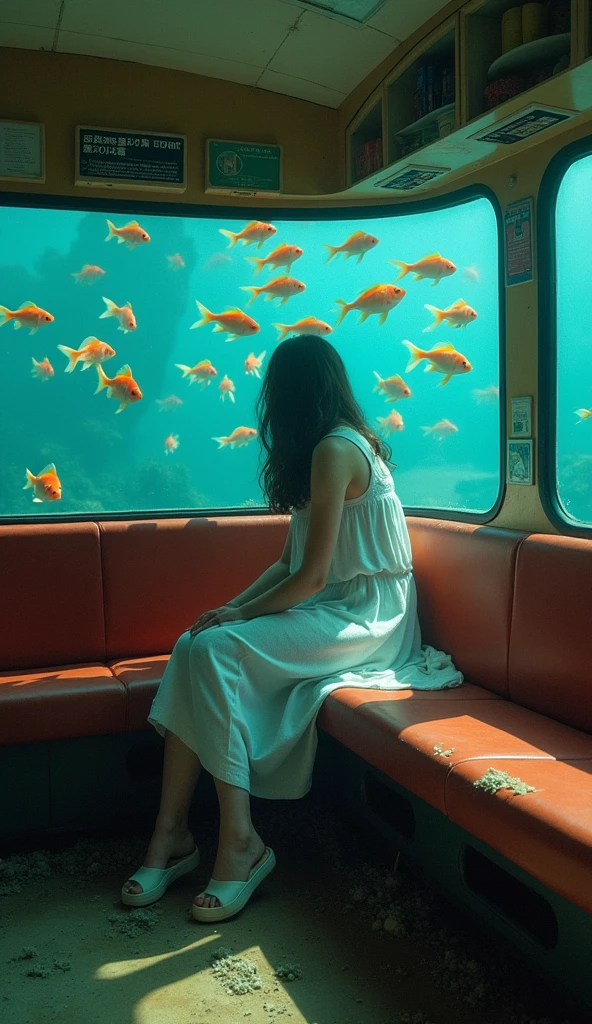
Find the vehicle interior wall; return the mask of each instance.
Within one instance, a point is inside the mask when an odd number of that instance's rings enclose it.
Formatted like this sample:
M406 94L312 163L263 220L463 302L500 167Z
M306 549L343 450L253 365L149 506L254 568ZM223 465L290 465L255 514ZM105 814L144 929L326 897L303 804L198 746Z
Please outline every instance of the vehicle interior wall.
M6 191L75 196L79 199L105 198L114 194L107 188L77 188L73 185L74 128L77 123L185 133L189 138L188 189L183 195L156 194L156 201L242 206L252 205L253 199L230 198L204 193L204 141L210 136L279 143L284 147L284 191L305 197L300 203L293 199L257 199L258 207L308 205L344 186L344 127L364 93L368 94L399 54L398 50L336 110L274 93L167 69L89 57L0 48L0 61L6 81L19 82L6 107L5 116L46 123L46 184L2 183ZM509 424L510 397L518 395L533 395L533 429L536 446L538 347L538 288L547 284L537 281L536 264L533 282L506 289L506 417ZM480 183L494 191L502 211L513 200L532 196L536 205L541 178L554 155L568 143L591 134L592 116L567 132L486 167L477 167L453 187L434 189L433 195L442 197L460 187ZM535 487L507 485L501 509L490 525L552 534L558 532L543 510L538 489L539 468L535 459ZM124 190L116 198L150 200L151 193ZM360 200L332 199L328 205L359 206Z

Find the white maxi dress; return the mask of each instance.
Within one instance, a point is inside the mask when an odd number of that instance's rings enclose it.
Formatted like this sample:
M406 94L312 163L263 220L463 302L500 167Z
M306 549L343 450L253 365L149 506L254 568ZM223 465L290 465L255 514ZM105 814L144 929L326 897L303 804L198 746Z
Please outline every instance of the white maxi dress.
M361 433L347 426L329 431L355 443L367 456L372 471L369 487L361 496L345 501L339 534L325 588L284 611L209 627L192 638L187 630L177 641L147 718L162 737L168 728L198 755L204 768L217 778L267 799L298 799L309 793L318 741L316 717L328 694L341 687L391 690L412 688L428 690L459 686L464 679L448 655L421 643L410 540L403 511L388 468ZM302 561L310 511L308 505L293 513L289 527L292 539L290 573L297 570Z

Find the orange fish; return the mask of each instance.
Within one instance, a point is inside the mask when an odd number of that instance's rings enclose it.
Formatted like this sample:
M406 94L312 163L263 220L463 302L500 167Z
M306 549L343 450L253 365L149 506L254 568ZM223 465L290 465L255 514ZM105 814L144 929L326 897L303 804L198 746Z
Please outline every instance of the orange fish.
M457 269L456 265L449 260L443 257L438 253L433 253L421 259L415 263L408 264L402 261L391 259L389 262L401 268L401 272L395 280L395 282L401 279L408 273L414 273L414 281L433 278L432 286L437 285L441 279L455 273Z
M29 335L34 334L41 325L53 322L55 318L52 314L42 309L29 300L21 305L16 311L11 311L7 307L0 305L0 327L11 320L14 320L14 329L16 330L22 327L30 327Z
M250 442L257 434L257 429L241 426L234 429L229 436L211 437L219 443L219 450L224 447L228 447L232 448L244 446Z
M250 291L253 293L246 305L250 305L261 293L266 293L265 298L267 302L277 297L282 297L279 305L284 305L290 297L305 290L306 285L297 279L287 276L280 276L272 280L266 285L261 287L251 286L240 286L241 290Z
M213 366L209 359L205 359L198 363L192 368L184 364L175 364L175 366L183 371L182 374L183 378L189 377L189 384L191 385L199 381L202 385L202 389L211 383L211 379L217 375L217 371Z
M280 341L290 332L298 335L311 333L323 336L330 334L332 332L332 328L329 324L311 316L302 319L291 325L287 325L282 323L274 323L273 326L277 328L279 332L278 341Z
M225 375L219 386L221 400L225 400L227 394L233 404L236 401L233 393L236 389L232 380L226 375Z
M167 455L172 453L178 448L179 444L179 436L170 434L164 441L165 453Z
M408 348L411 354L411 358L406 368L406 372L412 370L421 360L426 359L429 364L424 372L439 372L444 374L439 386L445 385L453 375L465 373L471 371L472 367L466 357L454 349L452 344L440 345L429 351L422 350L405 339L402 343Z
M342 245L338 246L324 245L329 251L329 255L325 263L327 263L338 253L342 252L346 254L345 257L347 259L353 255L358 255L357 263L359 264L366 252L378 244L379 240L376 237L359 230L351 235Z
M136 329L137 323L129 300L124 306L119 307L111 300L103 296L103 301L107 304L107 309L98 317L101 318L115 317L119 323L118 330L122 331L125 333Z
M93 336L88 336L81 344L78 350L72 348L64 345L57 345L58 349L68 358L69 362L65 368L65 372L72 372L80 361L82 365L82 371L87 370L92 364L96 365L105 361L115 356L116 352L111 346L104 342Z
M100 266L96 265L85 264L82 268L80 272L76 272L72 274L76 280L76 284L91 284L96 280L105 274L105 272Z
M31 371L31 375L46 382L50 377L54 376L54 370L47 356L40 362L33 357L32 356L33 367Z
M186 266L185 262L179 253L172 255L167 255L166 258L170 269L174 271L178 271L182 269Z
M381 423L384 433L389 434L395 431L402 431L404 428L404 423L401 415L396 410L392 410L387 417L377 417L377 421Z
M580 418L576 421L576 425L582 422L586 419L592 417L592 410L585 408L581 408L576 410L575 409L575 414Z
M362 292L356 300L349 304L340 299L335 300L342 308L336 326L340 324L350 310L359 309L361 314L358 323L362 323L372 314L379 314L379 323L384 324L390 310L396 306L406 294L405 290L397 286L389 284L378 284Z
M141 244L150 242L150 237L146 231L140 226L136 220L132 220L126 225L120 228L115 227L108 218L107 223L109 231L105 241L110 241L113 237L117 237L119 244L125 244L130 250Z
M420 429L424 432L424 436L432 435L437 440L442 440L451 434L458 432L458 428L449 419L442 419L432 426L422 426Z
M240 232L236 233L226 229L219 229L219 232L231 240L227 248L232 248L239 240L244 245L258 243L257 248L261 248L265 240L273 236L277 230L272 224L258 221L250 221Z
M387 397L387 401L394 402L400 399L410 397L412 393L410 389L399 374L393 375L385 379L381 378L377 371L372 371L376 377L378 382L372 391L380 391Z
M481 404L488 404L496 402L499 398L499 386L491 385L484 389L474 389L472 393L476 400Z
M139 401L143 396L138 384L133 378L130 366L126 364L120 369L114 378L108 378L100 364L96 364L99 381L95 394L106 388L108 398L114 397L121 403L115 413L121 413L130 403Z
M289 274L293 263L303 255L303 250L297 246L282 244L275 249L267 258L249 257L245 257L248 261L254 263L256 268L255 275L259 274L264 266L277 267L284 266Z
M260 375L259 371L262 365L263 360L267 351L263 351L257 358L254 353L250 353L248 357L244 361L245 373L253 375L260 379Z
M228 333L229 337L224 341L232 341L242 336L252 335L260 330L260 325L252 318L237 307L232 307L224 313L217 314L210 312L200 301L194 300L203 318L191 324L190 330L209 323L214 323L213 332Z
M33 502L38 503L45 501L53 501L60 500L62 496L62 490L61 483L57 475L56 467L54 463L50 463L36 476L28 469L26 469L26 477L27 481L23 488L26 489L30 487L33 489Z
M160 406L159 412L174 410L184 403L184 402L175 395L171 395L166 398L162 400L156 400L156 404Z
M435 318L433 323L427 327L423 329L424 333L434 329L445 320L457 328L465 327L470 322L476 319L478 315L474 309L467 304L463 299L459 299L446 310L441 310L434 306L425 304L425 308L431 311Z

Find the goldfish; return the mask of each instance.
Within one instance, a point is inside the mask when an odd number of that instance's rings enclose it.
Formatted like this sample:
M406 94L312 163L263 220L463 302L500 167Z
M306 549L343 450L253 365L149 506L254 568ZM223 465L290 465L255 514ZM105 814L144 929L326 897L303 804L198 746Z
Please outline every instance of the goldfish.
M28 469L26 469L26 482L23 489L33 488L33 502L38 503L45 501L53 501L60 500L62 496L62 490L61 483L57 475L56 467L54 463L50 463L36 476Z
M480 280L480 275L478 270L476 266L472 265L464 268L463 273L463 279L472 283L478 283Z
M33 367L31 371L31 375L46 382L50 377L54 376L54 370L47 356L40 362L33 357L32 356Z
M477 313L473 308L467 305L465 301L461 297L446 310L441 310L434 306L425 304L425 308L431 311L435 318L433 323L427 327L423 329L423 333L435 329L439 324L445 320L457 328L465 327L471 321L477 318Z
M437 285L442 278L449 276L456 272L457 268L455 264L443 257L438 253L433 253L421 259L415 263L409 264L402 261L391 259L389 262L400 267L401 271L395 281L398 281L408 273L414 273L414 281L433 278L432 286Z
M7 307L0 305L0 327L10 320L14 320L14 329L17 330L23 327L30 327L29 335L34 334L41 325L53 322L55 318L52 314L42 309L29 300L21 304L22 305L15 311L11 311Z
M472 393L476 400L481 404L489 404L499 400L499 386L491 385L484 389L474 389Z
M291 332L298 335L311 333L323 336L331 333L333 329L329 324L311 316L299 320L295 323L291 325L280 323L274 323L273 326L277 328L279 332L278 341L281 341L287 334Z
M111 346L104 342L93 336L88 336L81 344L78 350L69 347L64 345L57 345L58 349L69 359L69 363L65 368L65 372L73 372L79 361L83 364L82 369L83 371L87 369L93 364L97 365L115 356L116 352Z
M191 325L190 329L194 329L209 323L214 323L213 332L228 333L229 337L224 341L233 341L239 337L256 333L260 330L260 325L253 319L237 307L232 307L224 313L216 314L211 312L199 301L195 300L202 318Z
M580 417L576 422L576 425L582 422L586 419L592 417L592 409L581 408L576 410L575 409L575 414Z
M182 269L186 266L185 262L179 253L172 255L167 255L166 259L169 265L169 268L174 271L178 271Z
M412 355L405 372L410 372L422 359L427 359L429 364L424 372L439 372L444 374L439 386L445 385L453 375L468 372L473 368L466 357L454 349L453 344L446 344L440 345L429 351L422 350L405 339L402 343L408 348Z
M233 392L236 390L233 382L226 374L219 385L219 387L221 400L225 400L227 394L233 404L235 400Z
M384 324L390 310L398 304L406 294L405 290L397 286L389 284L378 284L361 293L355 301L349 304L340 299L335 300L342 308L336 326L340 324L348 312L353 309L358 309L361 313L358 323L362 323L372 314L379 314L379 323Z
M99 278L103 276L105 272L100 266L96 265L85 264L79 272L75 272L71 275L76 279L76 284L91 284Z
M359 264L366 252L378 244L379 240L376 237L359 230L351 235L341 246L334 246L326 244L323 246L329 250L329 255L325 263L329 263L336 254L341 252L345 253L345 258L347 259L354 255L358 255L357 263Z
M213 366L209 359L205 359L198 363L192 368L184 364L174 364L177 368L181 369L183 378L189 377L189 384L192 385L198 381L202 383L202 389L211 383L211 378L217 375L217 371Z
M303 255L303 250L297 246L282 244L275 249L267 258L250 257L246 257L247 260L255 265L255 277L259 274L264 266L277 267L284 266L289 274L293 263Z
M134 249L137 245L150 242L150 237L146 231L140 226L136 220L132 220L126 225L120 228L115 227L108 218L107 223L109 231L105 241L110 241L113 237L117 237L119 244L124 244L130 249Z
M172 410L177 408L184 403L183 401L175 395L171 395L166 398L162 400L157 399L156 402L160 407L160 412Z
M269 301L277 297L282 297L278 305L283 305L287 302L289 297L305 290L306 285L297 279L287 276L280 276L270 281L267 285L259 287L253 286L240 286L241 290L250 291L253 293L246 305L250 305L261 293L266 293L265 300Z
M233 430L231 434L227 436L215 437L211 438L219 443L219 450L224 447L228 447L232 448L244 446L250 442L257 434L257 430L253 428L243 426L239 426Z
M179 445L179 436L171 434L167 436L164 442L165 452L166 455L173 453L177 449Z
M244 245L252 244L257 242L257 248L261 248L265 240L273 236L277 230L272 224L258 221L250 221L240 232L236 233L220 227L219 232L231 240L227 248L232 248L239 240Z
M384 433L389 434L395 431L402 431L404 428L404 423L401 415L396 410L392 410L387 417L377 417L377 421L381 423Z
M458 432L458 428L448 419L443 419L431 426L423 426L420 428L424 433L424 437L431 435L437 440L442 440L449 435Z
M387 396L387 401L394 402L402 398L411 397L412 392L399 374L394 375L385 379L381 378L377 371L372 371L376 377L378 382L372 391L380 391Z
M130 366L126 364L120 369L115 377L108 378L100 364L96 364L99 381L95 393L96 394L107 387L107 398L116 398L120 403L115 414L122 412L129 404L139 401L143 396L138 384L133 378Z
M107 308L99 317L100 319L110 317L115 317L119 323L118 330L127 333L136 329L137 323L129 300L124 306L119 307L111 300L103 296L103 300L106 304Z
M244 361L245 373L253 375L260 379L259 369L260 369L267 351L263 351L257 358L254 353L250 353L248 357Z

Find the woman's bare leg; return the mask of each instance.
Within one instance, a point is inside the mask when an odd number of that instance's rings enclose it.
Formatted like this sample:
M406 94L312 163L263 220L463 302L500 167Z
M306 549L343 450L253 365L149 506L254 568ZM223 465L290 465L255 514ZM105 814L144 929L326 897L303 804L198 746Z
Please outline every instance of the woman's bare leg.
M163 868L188 855L195 847L194 839L188 827L188 814L190 805L202 766L198 756L173 733L167 729L165 737L163 774L160 806L157 816L154 830L143 864L147 867ZM138 883L129 881L124 884L124 890L133 893L142 893L142 886Z

